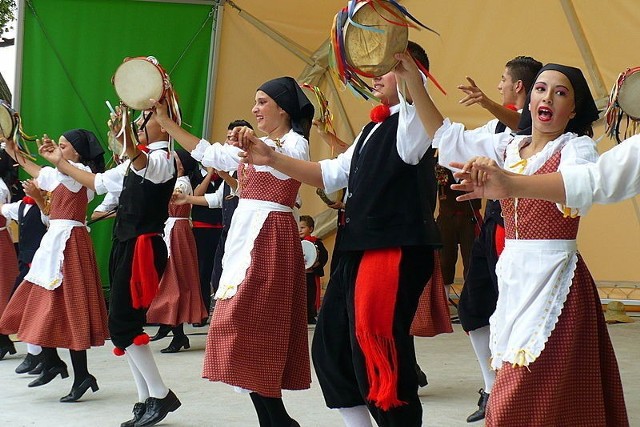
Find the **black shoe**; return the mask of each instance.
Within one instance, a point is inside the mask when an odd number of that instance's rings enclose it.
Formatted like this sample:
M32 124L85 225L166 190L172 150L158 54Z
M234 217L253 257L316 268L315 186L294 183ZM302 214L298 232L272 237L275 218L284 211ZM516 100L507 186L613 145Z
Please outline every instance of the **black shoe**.
M62 364L58 364L53 366L49 368L44 368L41 374L35 380L28 384L28 387L36 387L44 385L51 382L59 373L63 379L69 376L66 364L61 361Z
M416 362L415 366L415 370L418 378L418 383L419 387L424 387L428 385L428 382L427 377L424 371L422 371L421 367Z
M166 337L171 331L171 326L167 325L160 325L157 332L154 336L150 338L150 341L156 341Z
M183 346L185 350L190 348L190 343L188 337L184 335L180 337L174 337L168 347L161 350L161 353L176 353L180 351Z
M173 392L170 390L166 397L161 399L152 397L147 398L145 402L146 410L141 419L134 424L135 427L143 427L155 425L164 419L169 412L173 412L181 406L181 403Z
M39 363L40 359L39 355L35 355L28 353L22 363L16 367L15 372L18 374L23 374L31 371L35 369Z
M29 375L40 375L42 372L44 368L44 364L41 360L36 366L35 368L29 371L28 372Z
M140 402L136 402L138 403L135 403L133 409L133 413L134 417L131 419L122 423L121 422L121 427L134 427L135 425L142 417L145 414L146 408L145 404Z
M201 322L192 324L193 327L203 327L207 326L209 319L208 317L203 319L202 320Z
M488 400L489 400L489 393L485 393L483 389L479 390L480 397L478 403L478 410L476 411L467 418L467 422L473 422L481 420L485 418L485 412Z
M80 399L89 388L91 388L92 392L96 392L99 389L96 378L90 375L82 381L77 387L72 387L72 388L69 394L61 398L60 397L60 402L74 402Z
M0 347L0 360L2 360L8 352L11 356L12 355L16 353L16 350L14 345L11 341L11 343Z

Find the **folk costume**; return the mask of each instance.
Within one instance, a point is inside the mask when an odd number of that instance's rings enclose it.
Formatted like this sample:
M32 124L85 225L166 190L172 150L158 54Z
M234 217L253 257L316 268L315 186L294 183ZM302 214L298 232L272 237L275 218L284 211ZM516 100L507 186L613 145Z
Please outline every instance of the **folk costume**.
M292 212L301 183L267 166L256 166L239 163L238 148L229 145L211 144L202 140L192 153L193 157L204 165L224 170L230 170L237 166L239 183L239 201L231 222L222 262L223 268L206 346L203 376L212 381L219 381L251 391L254 402L257 397L280 398L282 389L299 390L309 388L311 379L306 326L306 297L303 259L297 224ZM285 77L269 81L260 88L291 116L292 129L277 141L263 137L265 143L294 158L308 160L308 142L302 135L307 133L302 126L303 121L310 123L314 108L293 79Z
M595 283L576 247L580 211L544 201L528 199L508 199L501 202L505 223L506 243L496 267L499 289L497 308L490 320L492 367L499 370L490 400L486 421L488 426L501 425L546 426L550 425L625 426L628 422L618 367L606 327ZM597 109L580 70L550 63L539 71L554 70L564 73L571 82L575 92L575 118L570 120L564 134L547 144L541 151L526 159L520 157L520 149L530 142L530 137L501 134L466 138L461 125L445 121L434 137L434 144L440 144L441 163L470 158L470 154L489 156L512 172L530 175L561 171L572 165L595 162L598 156L593 139L571 132L598 118Z
M0 316L2 315L11 295L14 284L18 275L18 262L14 245L7 227L7 220L4 216L0 216L0 263L2 267L0 274ZM16 351L14 344L7 335L0 334L0 361L7 353L15 355ZM3 179L0 177L0 205L3 205L3 213L5 204L10 203L11 199L10 191Z
M56 348L66 348L70 350L74 371L74 382L70 394L62 398L61 402L76 401L90 386L94 392L98 389L96 379L88 373L86 350L93 346L101 346L109 336L107 325L107 311L93 246L85 224L87 205L95 193L72 178L51 167L42 167L37 178L38 187L50 193L49 227L33 257L31 268L11 299L0 321L0 330L5 333L17 333L22 340L42 346L43 370L39 377L28 385L32 387L46 384L59 374L64 378L68 375L66 366L57 353ZM83 160L99 171L104 167L103 150L94 135L87 130L75 129L63 134ZM78 163L68 162L73 166L88 172L92 171L91 167Z
M414 344L409 331L421 293L432 274L434 249L440 246L440 237L433 216L432 198L433 172L427 170L432 161L425 154L429 147L429 140L413 106L408 104L400 93L400 104L389 107L381 106L372 111L372 122L366 125L349 149L335 159L320 161L325 192L333 192L347 186L345 218L336 246L340 257L326 290L312 345L313 361L327 406L347 410L367 405L379 425L400 426L417 426L422 424L422 407L417 395L418 381Z
M316 261L317 265L313 266L305 271L307 290L307 322L310 324L315 324L318 310L320 306L321 290L321 285L320 278L324 276L324 267L328 260L328 253L321 239L315 236L309 235L302 240L307 240L314 244L318 257Z
M208 312L203 303L201 296L197 271L198 261L196 250L196 243L191 229L190 216L191 204L178 205L169 203L169 216L165 224L164 237L168 253L167 265L160 281L158 291L147 312L147 322L173 326L173 341L169 346L161 351L165 353L177 352L182 347L189 348L189 341L183 330L183 323L197 323L208 317ZM182 176L176 180L175 189L183 194L192 195L192 189L188 177Z
M165 141L156 141L148 144L139 155L146 157L146 167L137 171L128 160L114 168L95 176L95 187L98 194L111 193L119 200L114 229L114 235L110 259L110 270L111 288L109 318L109 328L116 356L126 354L137 388L139 401L134 405L134 418L121 425L132 426L137 421L145 422L177 409L181 404L173 392L166 387L159 373L148 344L150 338L144 333L145 313L157 291L158 284L167 263L167 250L163 237L164 226L168 216L168 206L176 179L175 161L169 151L169 143Z

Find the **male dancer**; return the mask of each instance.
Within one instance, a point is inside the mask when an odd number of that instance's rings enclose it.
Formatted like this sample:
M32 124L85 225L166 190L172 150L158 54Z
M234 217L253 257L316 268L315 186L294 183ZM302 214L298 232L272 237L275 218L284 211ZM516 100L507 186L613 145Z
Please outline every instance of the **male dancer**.
M167 262L167 250L162 237L165 222L168 216L168 206L176 178L176 167L169 149L168 136L152 115L144 129L140 129L137 134L140 145L131 142L136 140L131 123L123 124L127 136L126 153L129 160L101 174L92 174L73 167L64 160L54 161L60 170L100 195L109 192L119 196L110 262L111 290L109 317L109 327L115 355L126 354L138 391L139 401L134 406L132 419L122 423L121 427L138 427L155 425L182 404L173 392L167 388L161 377L148 344L149 338L143 330L146 309L152 300ZM59 148L51 146L43 149L45 155ZM112 117L111 127L119 117ZM138 124L147 116L148 112L143 115ZM112 129L115 135L121 129Z

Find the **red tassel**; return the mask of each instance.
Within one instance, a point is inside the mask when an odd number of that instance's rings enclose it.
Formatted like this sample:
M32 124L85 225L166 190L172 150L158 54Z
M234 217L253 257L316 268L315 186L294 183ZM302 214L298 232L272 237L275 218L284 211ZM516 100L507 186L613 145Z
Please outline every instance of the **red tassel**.
M385 120L390 116L390 107L385 104L381 104L374 107L370 112L370 117L371 121L377 123L381 123Z
M366 398L385 411L408 403L399 399L397 394L398 372L397 351L393 334L393 326L399 280L399 269L402 253L400 248L391 248L365 251L359 267L355 285L355 325L357 341L363 352L369 385L369 392Z
M124 355L125 354L125 350L121 348L117 347L114 347L113 352L114 355L119 357Z
M22 202L25 204L32 205L36 204L35 200L31 197L29 196L25 196L22 198Z
M143 333L134 338L132 343L138 346L145 345L149 344L150 340L150 339L148 335L149 334Z
M159 278L154 263L154 253L153 249L152 238L157 233L151 233L138 236L135 244L130 283L130 289L132 300L132 306L137 309L149 307L157 292L159 282Z

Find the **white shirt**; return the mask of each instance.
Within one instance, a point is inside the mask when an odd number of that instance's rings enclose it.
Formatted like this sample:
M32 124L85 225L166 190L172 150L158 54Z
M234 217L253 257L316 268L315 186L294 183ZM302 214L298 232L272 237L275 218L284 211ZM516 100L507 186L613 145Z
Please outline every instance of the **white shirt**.
M96 174L94 184L97 194L114 193L114 197L119 197L123 187L124 178L128 170L156 184L163 183L173 178L175 171L173 155L168 155L164 149L168 147L168 141L159 141L148 144L149 153L142 152L142 154L148 157L146 167L139 170L129 166L132 161L128 160L113 168L102 173Z
M605 204L618 202L635 196L640 193L640 135L636 135L627 139L617 146L601 155L595 163L583 165L567 166L561 170L566 196L566 206L586 211L595 203Z
M430 146L431 140L418 116L415 106L408 104L399 91L400 103L389 108L392 114L399 113L398 128L396 134L396 145L399 156L406 163L412 165L418 164ZM356 144L354 143L344 152L335 159L328 159L320 161L324 188L327 193L331 193L347 187L351 162ZM377 130L380 124L376 124L363 142L363 148L372 134ZM358 141L362 134L362 130L354 140Z

